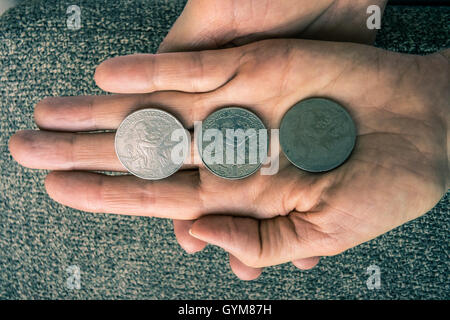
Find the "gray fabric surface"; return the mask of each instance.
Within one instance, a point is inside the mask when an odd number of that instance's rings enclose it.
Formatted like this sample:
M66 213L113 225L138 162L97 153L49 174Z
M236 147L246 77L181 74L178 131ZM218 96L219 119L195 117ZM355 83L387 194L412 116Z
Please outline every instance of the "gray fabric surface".
M7 146L9 137L19 129L36 128L32 114L35 103L46 96L102 94L93 81L94 68L100 62L111 56L154 51L183 7L184 1L131 1L81 0L49 1L28 1L9 11L0 18L0 162L1 169L0 194L0 298L47 299L53 298L82 299L110 298L193 299L203 298L234 299L353 299L357 298L380 299L449 299L449 193L427 214L380 237L337 256L324 258L316 268L310 271L299 271L290 264L267 268L258 280L251 282L240 281L231 273L224 251L209 245L202 253L187 255L177 245L170 220L86 213L62 206L49 199L43 185L44 172L23 168L11 159ZM402 52L429 53L449 46L449 8L388 7L377 42L378 46ZM82 29L70 32L66 26L66 9L71 3L82 7ZM366 268L373 263L381 267L381 290L369 290L366 286ZM76 264L81 270L81 290L71 290L66 287L66 267Z

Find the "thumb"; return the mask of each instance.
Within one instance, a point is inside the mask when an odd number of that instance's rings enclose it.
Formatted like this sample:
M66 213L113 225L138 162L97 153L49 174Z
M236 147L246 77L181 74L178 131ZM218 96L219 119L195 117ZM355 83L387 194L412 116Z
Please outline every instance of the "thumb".
M286 216L280 216L270 219L260 220L244 217L211 215L200 218L193 224L189 232L193 237L220 247L227 251L248 266L256 268L275 265L287 262L317 255L313 250L309 240L304 238L304 236L314 236L317 231L306 222L304 222L294 214Z
M192 237L189 233L190 228L194 220L180 220L174 219L173 222L174 232L177 240L181 247L188 253L192 254L197 252L203 250L206 245L206 243L196 238Z

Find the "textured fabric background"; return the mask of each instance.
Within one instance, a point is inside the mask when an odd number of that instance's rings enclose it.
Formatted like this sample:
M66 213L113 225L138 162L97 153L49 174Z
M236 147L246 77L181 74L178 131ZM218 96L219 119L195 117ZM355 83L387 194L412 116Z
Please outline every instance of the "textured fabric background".
M109 57L140 52L154 52L183 7L185 1L141 1L73 0L67 1L26 1L0 18L0 225L0 298L47 299L53 298L82 299L114 298L189 299L246 299L353 299L357 298L380 299L450 299L449 266L449 192L428 214L380 237L337 256L324 258L316 268L310 271L300 271L289 264L267 268L258 280L251 282L240 281L231 273L224 251L209 246L202 253L187 255L177 245L170 220L85 213L62 206L49 199L43 187L45 172L25 169L13 161L7 149L8 138L19 129L36 128L32 116L35 103L46 96L67 95L102 94L95 86L93 76L95 65ZM450 9L443 7L403 7L388 7L376 45L396 51L424 54L450 46ZM77 31L67 30L65 9L72 3L82 8L82 28ZM71 290L66 287L66 267L77 264L81 271L81 290ZM366 268L374 263L381 268L381 290L368 290Z

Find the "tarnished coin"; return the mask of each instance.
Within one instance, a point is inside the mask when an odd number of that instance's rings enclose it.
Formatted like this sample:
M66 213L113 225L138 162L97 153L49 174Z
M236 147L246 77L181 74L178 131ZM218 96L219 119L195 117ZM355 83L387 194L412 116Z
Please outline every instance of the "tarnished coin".
M268 141L266 128L261 120L253 113L245 109L237 107L228 107L216 111L209 115L202 123L201 134L197 134L197 143L200 154L205 165L211 172L220 177L228 179L241 179L249 176L257 171L267 156Z
M181 154L172 152L175 146L181 143L180 141L188 142L188 136L186 131L178 120L170 114L164 111L157 109L141 109L127 116L122 122L116 132L115 139L115 147L116 153L120 161L127 170L134 175L144 179L155 180L166 178L174 173L180 168L187 153ZM174 139L174 136L179 138Z
M321 172L330 170L336 168L348 158L354 148L356 137L356 130L354 122L347 111L336 102L322 98L311 98L300 102L296 104L289 110L285 114L281 122L280 129L280 142L282 150L290 162L299 168L311 172Z

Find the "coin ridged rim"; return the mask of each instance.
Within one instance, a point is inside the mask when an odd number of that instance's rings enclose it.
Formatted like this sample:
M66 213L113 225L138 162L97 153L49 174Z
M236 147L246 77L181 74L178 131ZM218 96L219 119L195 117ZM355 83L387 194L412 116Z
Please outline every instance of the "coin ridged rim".
M200 155L202 162L208 170L208 171L212 173L216 176L224 179L231 180L237 180L244 179L252 175L258 171L262 165L265 160L265 158L262 160L260 159L258 166L252 171L244 176L234 177L230 177L222 176L212 170L208 165L203 159L203 150L200 150L200 144L198 140L203 138L203 124L208 118L217 113L221 111L226 110L234 109L241 110L252 115L259 121L263 128L261 128L267 130L267 129L264 123L258 115L251 111L245 108L232 106L233 107L223 107L214 111L207 116L202 122L202 134L197 137L197 149ZM267 151L269 147L269 135L267 134ZM267 154L265 157L267 158ZM259 144L258 149L259 151Z
M115 153L120 162L128 172L137 177L142 179L155 181L164 179L169 177L177 172L183 165L189 153L188 151L185 156L185 157L181 163L177 166L175 170L167 175L155 178L151 178L143 176L132 171L122 162L118 153L117 142L118 138L117 133L128 118L137 114L146 112L151 111L156 111L161 112L165 114L175 121L176 124L180 126L183 130L186 140L186 141L190 142L189 137L185 128L179 120L175 116L164 110L156 108L143 108L145 109L140 109L133 112L129 114L122 120L115 133L115 140L114 145L115 149Z
M318 97L312 97L300 101L294 104L284 115L280 123L280 132L279 136L280 146L283 153L288 160L292 164L296 167L302 170L313 173L318 173L330 171L336 168L345 163L352 153L355 147L356 143L356 138L357 134L356 125L353 119L348 111L339 103L333 100L328 98ZM346 155L342 161L338 162L331 167L331 166L324 169L322 168L318 169L310 168L306 165L299 165L297 164L289 158L288 154L284 151L283 142L281 131L282 131L283 122L288 113L294 108L303 103L312 100L325 100L333 103L334 106L338 106L343 112L345 116L349 119L351 124L352 138L352 143Z

